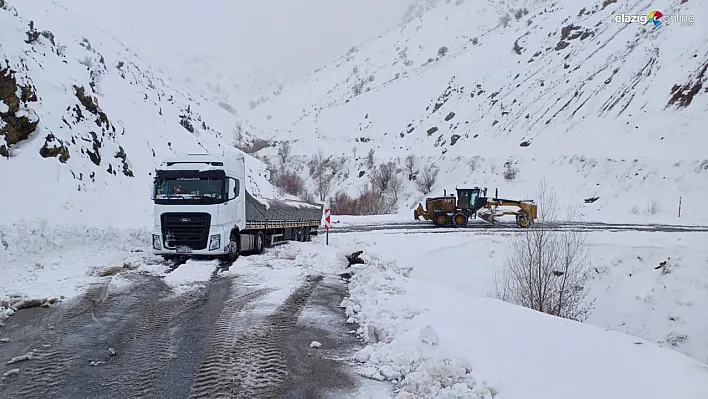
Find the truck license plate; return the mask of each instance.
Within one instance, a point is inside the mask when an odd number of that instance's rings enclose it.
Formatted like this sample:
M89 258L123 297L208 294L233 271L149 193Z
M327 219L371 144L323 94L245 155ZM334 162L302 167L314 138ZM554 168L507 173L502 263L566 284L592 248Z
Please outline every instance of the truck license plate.
M193 250L189 247L178 247L177 249L177 253L191 253L192 251Z

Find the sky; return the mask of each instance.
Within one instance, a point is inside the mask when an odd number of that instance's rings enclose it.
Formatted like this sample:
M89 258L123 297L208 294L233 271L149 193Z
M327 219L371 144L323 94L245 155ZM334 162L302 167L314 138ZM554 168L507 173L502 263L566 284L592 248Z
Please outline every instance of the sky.
M353 46L372 39L397 25L413 0L362 0L352 1L330 0L302 0L298 1L270 0L247 1L241 0L202 0L198 1L174 0L62 0L63 3L83 17L98 21L102 28L114 33L138 54L149 52L154 56L161 49L178 54L181 60L199 59L203 62L218 63L217 69L225 74L262 69L280 80L295 80L336 59Z

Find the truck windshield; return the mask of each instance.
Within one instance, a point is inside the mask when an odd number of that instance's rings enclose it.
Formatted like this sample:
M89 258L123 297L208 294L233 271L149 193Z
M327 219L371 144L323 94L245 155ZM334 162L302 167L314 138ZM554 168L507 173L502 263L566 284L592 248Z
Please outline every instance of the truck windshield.
M154 185L155 201L159 203L163 203L175 201L182 203L193 204L212 204L224 202L225 197L225 179L217 178L192 177L186 178L163 178L157 177Z

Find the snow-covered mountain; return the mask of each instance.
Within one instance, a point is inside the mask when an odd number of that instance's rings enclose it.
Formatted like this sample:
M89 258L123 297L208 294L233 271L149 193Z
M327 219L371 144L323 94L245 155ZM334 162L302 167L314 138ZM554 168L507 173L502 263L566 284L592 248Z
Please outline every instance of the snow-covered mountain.
M390 0L384 3L376 0L361 0L357 2L334 2L323 0L251 2L247 1L217 1L196 2L184 0L106 0L98 2L91 0L64 0L60 2L82 19L82 25L111 32L150 63L184 85L195 95L227 103L239 110L248 110L278 92L280 84L294 80L333 60L352 46L369 40L397 25L412 0Z
M40 6L31 2L0 1L0 156L0 185L3 189L0 223L9 223L19 219L51 218L52 222L94 224L117 226L151 224L150 182L155 163L168 154L191 151L238 151L233 147L247 145L251 137L249 127L225 107L202 101L151 67L119 41L103 32L87 29L75 15L58 3L44 3ZM272 195L272 188L265 178L266 172L261 161L248 157L250 176L249 189L259 195Z
M429 1L412 8L406 25L352 51L337 61L298 83L286 86L278 97L257 107L248 117L260 126L265 139L292 141L292 153L307 156L318 150L346 159L331 191L345 189L354 195L372 172L364 160L372 149L377 163L393 159L401 163L409 153L419 158L418 170L437 166L440 171L433 193L466 185L496 186L504 197L530 198L541 178L555 188L564 204L582 204L585 197L600 196L598 201L582 210L586 218L687 222L696 218L708 220L705 198L708 193L708 136L704 135L708 117L708 47L706 26L698 18L706 12L705 5L694 1L529 1ZM694 23L690 26L664 18L662 25L616 22L615 15L647 15L653 10ZM409 180L400 206L405 212L423 197ZM675 218L680 196L683 204L683 219ZM517 172L513 180L503 178L507 168ZM274 161L274 148L261 153Z

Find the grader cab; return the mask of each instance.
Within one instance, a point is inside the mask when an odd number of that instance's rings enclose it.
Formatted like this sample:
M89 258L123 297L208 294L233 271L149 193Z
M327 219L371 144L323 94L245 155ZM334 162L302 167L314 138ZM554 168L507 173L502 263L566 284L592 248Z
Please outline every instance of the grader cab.
M470 217L477 216L486 221L493 224L497 223L499 217L506 215L514 215L519 226L525 228L531 226L537 217L537 205L531 200L511 200L497 198L496 194L494 198L487 198L485 189L476 187L469 189L456 189L457 195L426 198L426 204L425 209L421 203L414 211L414 218L419 221L421 217L426 220L432 220L435 225L441 227L449 226L460 227L466 226ZM499 208L518 208L515 210L507 210Z

